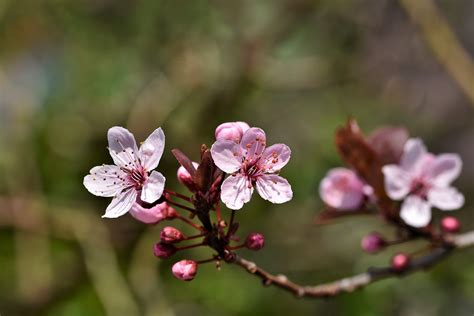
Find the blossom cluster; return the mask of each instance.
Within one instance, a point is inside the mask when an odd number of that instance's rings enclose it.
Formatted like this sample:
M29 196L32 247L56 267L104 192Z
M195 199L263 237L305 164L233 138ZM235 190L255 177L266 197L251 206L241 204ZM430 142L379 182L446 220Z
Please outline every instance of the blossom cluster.
M134 136L124 127L111 127L108 132L108 149L115 165L95 166L84 179L84 185L90 193L103 197L112 197L112 201L106 209L103 218L116 218L128 213L141 222L152 225L168 220L180 220L198 231L195 236L187 236L174 226L165 226L160 233L160 241L154 245L154 255L163 259L170 257L179 251L207 245L217 252L212 258L199 261L185 259L177 262L172 267L172 273L177 278L188 282L195 277L199 263L232 260L234 250L244 247L253 250L261 250L264 245L264 236L259 233L250 233L242 244L230 245L240 240L236 233L239 225L233 222L235 213L227 224L222 218L219 199L233 212L242 208L251 198L254 188L262 198L273 203L283 203L292 199L293 193L289 182L278 174L290 159L291 152L288 146L281 144L266 147L266 134L261 128L251 127L246 122L227 122L216 127L215 136L216 140L210 149L202 148L200 163L191 160L178 150L172 151L181 165L177 171L177 180L193 194L189 196L165 189L165 177L156 170L164 150L165 136L161 128L156 129L138 148ZM210 211L216 211L218 219L216 223L211 222ZM180 246L180 243L201 238L198 243ZM176 208L190 212L189 218L179 213ZM191 205L185 205L175 201L172 197L179 199ZM194 217L199 218L200 224L193 222ZM230 174L225 180L224 173Z

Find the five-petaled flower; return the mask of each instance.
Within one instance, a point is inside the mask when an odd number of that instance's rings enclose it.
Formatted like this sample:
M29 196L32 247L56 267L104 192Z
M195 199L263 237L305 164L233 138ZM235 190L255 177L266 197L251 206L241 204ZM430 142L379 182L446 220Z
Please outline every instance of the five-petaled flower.
M212 146L211 151L212 157L216 165L223 171L232 175L225 179L221 187L221 198L228 208L236 210L242 208L244 204L250 200L255 185L258 192L263 199L268 200L273 203L283 203L291 200L293 195L291 187L287 180L279 176L278 173L289 161L291 154L289 147L283 144L276 144L266 148L266 136L263 130L259 128L250 128L243 135L239 143L232 140L219 139Z
M416 138L407 140L399 165L387 165L383 167L383 171L385 178L385 186L388 196L394 200L404 200L401 207L400 216L408 225L415 227L423 227L429 224L431 220L431 207L433 206L445 211L459 209L464 203L464 196L456 189L451 187L451 183L459 176L462 166L462 162L458 154L443 154L436 156L427 152L426 148L422 141Z
M88 191L95 195L105 197L113 197L112 201L107 208L103 217L110 218L116 218L123 215L129 211L140 194L140 200L149 203L153 203L161 197L164 189L165 177L160 173L152 170L157 167L163 153L165 141L165 137L161 128L156 129L142 144L140 148L138 149L133 135L126 129L122 127L111 127L108 132L108 148L115 165L108 165L96 166L90 170L90 174L85 177L83 182Z

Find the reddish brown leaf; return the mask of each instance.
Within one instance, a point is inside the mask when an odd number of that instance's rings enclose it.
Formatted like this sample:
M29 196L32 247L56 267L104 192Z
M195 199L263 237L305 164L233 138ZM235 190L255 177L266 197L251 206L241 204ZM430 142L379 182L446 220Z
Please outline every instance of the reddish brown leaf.
M371 133L367 140L371 147L378 155L380 162L383 164L381 165L398 163L402 154L404 146L409 137L408 131L404 128L398 127L383 127L378 129Z
M393 207L393 203L386 194L384 186L384 177L381 170L382 164L377 154L369 145L365 140L355 120L349 119L346 126L339 128L336 132L335 143L343 160L359 174L367 183L373 187L380 208L387 214L392 213Z
M194 177L194 181L200 191L206 192L210 187L213 181L213 174L214 164L209 150L205 150L202 154L201 162L198 167L196 173Z
M172 153L181 165L188 171L190 175L194 178L196 173L196 170L192 163L191 159L190 159L183 153L178 149L172 149L171 151Z

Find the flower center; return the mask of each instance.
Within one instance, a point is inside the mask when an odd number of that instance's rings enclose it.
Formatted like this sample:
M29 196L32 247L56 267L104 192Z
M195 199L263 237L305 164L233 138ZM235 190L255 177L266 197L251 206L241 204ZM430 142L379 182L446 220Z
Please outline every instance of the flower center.
M425 199L427 198L427 194L431 186L428 181L427 181L423 178L418 178L413 180L411 184L410 191L412 194L417 195Z
M131 185L135 187L136 189L140 189L143 185L148 177L148 175L145 169L143 168L135 168L131 169L122 169L123 171L127 173L127 182Z

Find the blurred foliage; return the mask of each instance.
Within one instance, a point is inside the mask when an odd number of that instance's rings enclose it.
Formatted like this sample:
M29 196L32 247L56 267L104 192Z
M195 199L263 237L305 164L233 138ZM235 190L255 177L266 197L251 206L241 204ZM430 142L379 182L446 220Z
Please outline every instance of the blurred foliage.
M472 146L474 109L431 54L396 1L382 0L337 1L333 0L192 1L138 0L1 0L0 5L0 151L0 315L220 315L472 315L474 308L474 270L472 249L456 255L430 271L399 280L382 281L356 293L327 300L300 300L276 288L263 288L257 280L235 266L224 265L219 272L211 265L202 266L195 281L186 283L174 280L169 270L173 260L158 261L150 251L159 234L159 228L139 224L128 215L110 222L99 218L109 201L91 196L82 185L82 178L92 166L112 161L105 148L107 128L123 124L142 140L155 128L162 125L167 136L167 150L159 166L170 188L183 192L174 176L178 165L168 150L177 148L197 159L201 143L212 144L215 127L222 122L241 120L266 129L269 143L284 142L292 148L292 160L283 173L295 189L293 202L276 206L255 198L238 215L242 234L258 230L266 235L267 247L259 253L241 252L272 272L280 272L305 283L314 284L359 272L371 265L385 265L391 253L374 256L364 255L358 246L362 235L374 229L391 235L392 230L376 218L348 218L327 226L316 227L311 221L323 207L317 193L319 181L327 169L341 164L333 144L333 131L352 115L367 132L380 125L404 125L415 135L424 138L433 152L460 152L466 164L458 185L467 197L466 208L456 213L463 221L465 230L474 228L471 207L474 150ZM474 56L474 3L468 0L442 1L437 2L466 49ZM185 254L198 258L208 256L208 250L196 250ZM423 246L415 244L402 249L415 250Z

